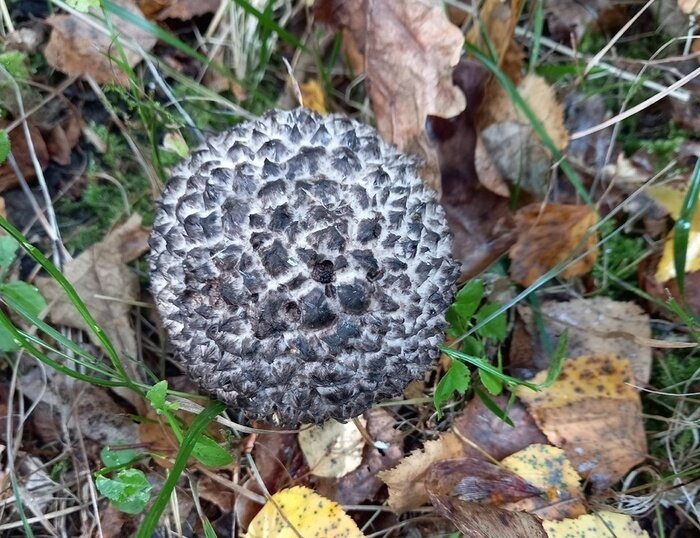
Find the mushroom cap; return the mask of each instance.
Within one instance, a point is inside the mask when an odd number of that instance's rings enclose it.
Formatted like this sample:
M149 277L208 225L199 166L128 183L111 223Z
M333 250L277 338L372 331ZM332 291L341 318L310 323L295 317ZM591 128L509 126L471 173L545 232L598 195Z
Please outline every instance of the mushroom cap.
M451 237L437 195L418 178L417 161L382 141L373 128L339 115L322 116L302 108L289 111L271 111L256 121L246 122L211 138L175 169L160 200L151 237L151 282L154 299L176 356L199 387L253 418L272 420L283 426L321 422L330 417L342 421L358 415L379 400L400 395L408 383L424 374L438 356L446 325L444 315L453 298L459 269L451 254Z

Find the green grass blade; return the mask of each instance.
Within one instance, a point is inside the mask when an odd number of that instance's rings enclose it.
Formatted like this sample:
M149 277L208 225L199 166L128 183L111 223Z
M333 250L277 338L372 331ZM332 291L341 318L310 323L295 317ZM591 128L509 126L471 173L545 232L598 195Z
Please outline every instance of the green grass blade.
M311 54L305 45L295 36L278 25L272 18L272 12L267 8L264 13L258 10L245 0L233 0L234 3L240 7L247 13L255 17L263 28L269 31L276 33L278 37L297 49L300 49L306 53Z
M700 196L700 159L698 159L691 177L687 193L682 206L679 217L676 222L673 237L673 248L674 264L676 272L676 278L681 296L685 296L685 271L689 238L698 204L698 200Z
M529 72L534 72L537 64L540 47L540 42L542 35L544 23L544 11L543 0L537 0L534 12L533 37L530 55L529 68Z
M0 227L13 237L26 252L62 287L71 302L86 323L88 327L103 347L113 365L123 379L125 386L131 386L132 384L111 341L103 330L97 323L75 289L56 266L24 237L21 232L5 219L0 216Z
M481 358L472 356L449 348L443 347L441 351L451 357L460 361L469 363L478 368L487 372L500 379L509 386L514 386L521 385L536 391L538 391L540 387L538 385L506 375L497 368Z
M0 326L4 327L13 337L19 346L35 358L53 369L73 378L93 384L102 386L113 387L121 387L130 386L126 383L121 381L112 381L87 375L72 369L52 359L32 345L28 338L22 332L18 330L4 312L0 310Z
M150 538L155 530L162 514L169 502L171 494L175 487L180 476L184 470L191 453L204 430L217 415L227 408L223 402L212 402L212 404L199 414L190 427L181 445L174 463L166 480L152 507L148 512L137 532L137 538Z

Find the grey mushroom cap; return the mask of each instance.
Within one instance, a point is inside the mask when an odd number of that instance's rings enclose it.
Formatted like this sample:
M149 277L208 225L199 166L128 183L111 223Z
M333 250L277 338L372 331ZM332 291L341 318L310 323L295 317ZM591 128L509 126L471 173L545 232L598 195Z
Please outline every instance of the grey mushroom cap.
M380 399L399 396L409 382L423 375L437 359L446 324L444 315L453 298L459 270L451 255L451 237L437 195L418 178L417 161L382 141L373 128L339 115L322 116L303 108L290 111L273 111L213 137L176 168L163 193L151 232L151 283L153 296L176 357L183 363L189 376L204 390L252 418L271 420L285 426L356 417Z

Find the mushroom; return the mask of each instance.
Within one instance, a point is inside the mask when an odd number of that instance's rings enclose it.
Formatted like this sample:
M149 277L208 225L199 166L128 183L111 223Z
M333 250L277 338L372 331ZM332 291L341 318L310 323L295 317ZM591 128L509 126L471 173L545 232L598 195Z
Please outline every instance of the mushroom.
M284 426L354 418L381 399L400 395L408 383L424 374L438 356L446 325L444 314L452 300L459 270L451 255L451 237L437 195L419 179L416 160L382 141L373 128L339 115L320 116L305 109L271 111L256 121L246 122L213 137L176 168L163 193L151 235L152 294L176 356L184 365L189 376L204 390L252 418L271 420Z

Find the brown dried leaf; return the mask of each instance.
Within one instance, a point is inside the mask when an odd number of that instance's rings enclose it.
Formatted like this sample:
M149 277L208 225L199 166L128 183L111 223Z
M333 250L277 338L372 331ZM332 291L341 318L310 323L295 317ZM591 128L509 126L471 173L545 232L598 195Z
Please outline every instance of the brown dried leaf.
M641 401L638 393L629 384L633 378L629 360L606 354L597 354L566 360L561 374L554 384L538 393L523 387L517 388L517 394L525 403L537 423L551 443L563 449L581 476L587 478L598 491L620 480L635 465L643 461L646 455L646 438L641 417ZM548 371L542 371L530 381L536 384L543 383Z
M507 200L491 191L498 189L498 181L489 176L492 172L482 159L477 160L478 147L475 118L483 97L488 73L479 63L463 59L455 69L454 80L464 94L469 105L459 116L448 119L431 117L429 121L430 130L438 144L437 149L442 180L442 201L454 239L453 244L453 255L461 262L463 278L468 278L478 273L504 254L515 240L510 232L514 224Z
M515 426L508 425L485 406L480 398L473 398L469 402L462 413L454 421L454 427L460 437L469 441L464 448L466 454L473 457L484 458L482 451L496 460L500 460L534 443L546 443L546 438L536 425L534 421L523 405L517 402L508 407L508 414ZM509 397L502 395L492 398L499 407L504 408L508 406Z
M157 20L176 19L187 21L194 17L215 12L221 3L221 0L138 0L139 7L147 17Z
M37 176L32 162L31 153L27 144L23 128L20 126L9 132L9 136L12 153L22 174L27 181L32 180ZM37 159L43 169L48 165L50 158L49 152L45 140L37 126L30 119L28 125L32 142ZM19 181L14 172L10 166L7 160L0 167L0 192L14 188L19 185ZM0 128L3 128L9 123L6 121L0 121Z
M132 361L137 355L136 339L130 322L131 303L137 300L139 291L138 276L125 264L137 258L148 250L148 230L142 227L140 215L135 214L113 230L101 241L95 244L64 266L63 274L71 283L87 306L95 320L110 339L132 379L136 381L142 378ZM52 323L73 327L84 330L96 346L102 345L55 280L47 277L36 278L36 284L49 304L49 316ZM138 409L143 408L143 401L126 390L118 390L119 394L129 400Z
M400 150L418 152L429 164L437 161L427 140L424 128L428 115L450 117L459 114L465 107L464 96L452 81L452 69L459 61L464 41L461 31L448 20L441 6L429 0L415 0L400 2L381 0L366 2L362 0L325 0L317 4L318 18L349 30L358 49L364 56L364 69L378 129L384 139L398 146ZM439 183L430 185L439 190Z
M552 342L556 341L565 330L569 331L567 354L572 357L600 353L608 353L630 360L636 384L645 384L649 379L652 358L651 349L644 341L651 338L650 317L637 304L630 302L622 302L603 297L586 299L578 299L566 302L546 302L541 307L545 329Z
M496 506L540 495L544 493L539 488L526 482L522 477L504 467L493 464L477 458L462 458L441 461L432 465L426 476L426 488L431 495L444 495L458 497L465 501L472 502L483 502Z
M523 50L513 37L517 21L513 14L520 12L520 0L513 0L507 3L500 0L486 0L482 5L479 12L478 20L474 21L471 29L465 39L485 52L490 53L492 46L496 53L499 60L498 65L509 78L516 84L520 81L522 63L524 55ZM488 38L488 42L484 36L484 32Z
M509 255L512 261L511 270L511 278L524 286L529 286L544 274L566 259L580 255L584 252L589 252L582 259L570 264L559 275L563 278L571 278L585 274L590 271L597 257L597 233L589 233L590 228L597 222L597 214L590 208L585 206L558 204L531 204L520 209L515 216L518 233L516 244L512 247Z
M81 436L95 441L102 445L121 442L134 443L138 440L137 426L129 417L126 412L110 395L104 388L79 381L63 375L51 374L47 381L38 370L33 370L21 377L20 383L24 395L32 400L41 397L41 405L46 405L57 415L60 423L80 432Z
M342 505L358 505L375 496L383 485L377 474L398 464L403 457L403 439L400 431L394 428L395 418L383 408L372 408L364 414L367 420L367 431L371 439L387 445L380 450L375 447L367 447L361 464L359 468L340 479L333 499Z
M564 150L568 143L568 132L565 126L563 106L557 100L554 90L542 77L532 74L525 77L518 85L517 91L540 122L558 150ZM517 106L509 95L499 86L500 90L488 95L488 99L480 111L479 123L482 127L486 127L494 123L513 122L531 127L528 118ZM539 140L534 131L532 136Z
M51 66L66 74L75 76L89 75L98 83L117 82L125 85L127 81L126 75L109 56L119 54L116 50L111 36L102 32L75 15L51 15L46 21L53 29L48 43L44 51L45 58ZM134 39L145 52L150 51L155 45L157 40L153 34L114 15L111 20L116 34ZM132 0L114 0L114 3L127 10L136 16L143 17L142 13ZM142 60L141 53L124 46L124 52L129 65L134 66ZM101 10L94 10L94 14L101 17Z
M46 135L46 140L48 152L52 160L61 165L66 165L70 164L72 151L77 144L82 131L82 123L80 118L76 114L70 113L61 121L52 127Z
M700 13L700 0L678 0L678 6L683 13L687 15Z
M389 505L393 511L400 513L421 506L429 500L425 482L425 475L433 463L443 460L456 458L463 455L462 444L458 437L451 433L444 433L438 439L426 442L422 451L417 450L402 460L397 467L390 470L380 472L377 476L389 487Z
M473 538L548 538L539 519L534 515L518 512L514 512L440 495L433 495L429 498L438 513L452 521L456 527L466 536Z
M293 483L294 479L308 471L305 465L303 456L298 446L296 434L271 432L264 434L256 435L252 455L259 473L268 491L273 493ZM239 494L235 498L234 512L237 524L245 531L253 519L263 506L245 495ZM264 498L262 490L256 480L252 478L245 481L242 486L251 492Z

